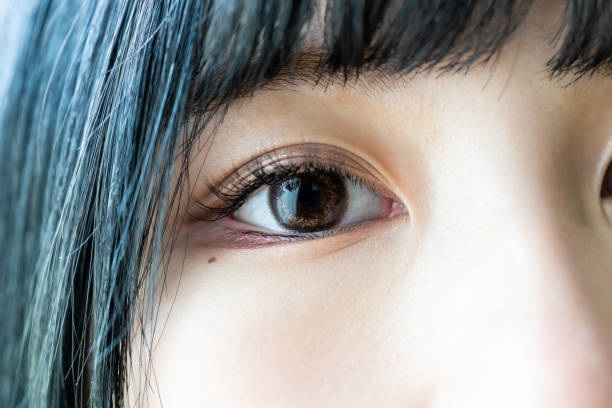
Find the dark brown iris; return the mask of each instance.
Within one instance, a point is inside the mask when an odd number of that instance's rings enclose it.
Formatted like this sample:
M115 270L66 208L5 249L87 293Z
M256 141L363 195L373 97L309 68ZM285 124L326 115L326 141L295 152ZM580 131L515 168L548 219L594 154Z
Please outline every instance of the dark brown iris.
M272 186L269 195L270 205L277 220L283 227L298 232L314 232L326 230L338 224L344 216L347 206L347 191L344 177L334 172L320 172L314 173L306 173L278 183Z

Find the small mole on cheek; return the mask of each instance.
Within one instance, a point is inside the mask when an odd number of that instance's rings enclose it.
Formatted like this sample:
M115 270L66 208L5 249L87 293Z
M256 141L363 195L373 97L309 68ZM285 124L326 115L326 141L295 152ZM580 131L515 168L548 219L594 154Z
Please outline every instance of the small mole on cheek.
M208 260L208 264L210 264L216 261L216 257L212 256L214 257L209 258Z

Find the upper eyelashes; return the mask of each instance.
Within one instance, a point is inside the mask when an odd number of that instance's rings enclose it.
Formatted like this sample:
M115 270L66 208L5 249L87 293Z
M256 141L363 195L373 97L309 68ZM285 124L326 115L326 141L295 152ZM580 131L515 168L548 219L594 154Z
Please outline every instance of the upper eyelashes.
M268 236L313 238L329 234L365 221L391 217L405 211L404 207L388 193L388 188L374 175L374 171L365 161L342 149L332 146L316 144L305 144L285 147L268 152L246 163L219 183L209 185L210 194L203 200L198 201L190 213L194 218L207 221L219 220L229 216L233 226L228 232L253 233L258 236L264 235Z
M211 221L222 217L234 211L243 204L246 197L263 185L270 185L292 176L315 170L319 171L330 170L339 171L352 178L357 178L362 182L375 188L384 188L372 173L375 171L363 160L345 150L333 146L311 143L284 147L267 152L249 161L236 169L221 181L207 183L209 194L205 197L197 201L194 207L190 209L190 215L198 219Z

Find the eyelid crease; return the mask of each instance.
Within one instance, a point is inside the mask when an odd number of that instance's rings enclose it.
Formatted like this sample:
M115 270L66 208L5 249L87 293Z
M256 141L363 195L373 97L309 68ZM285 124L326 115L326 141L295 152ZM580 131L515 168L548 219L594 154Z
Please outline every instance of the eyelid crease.
M349 178L366 185L381 194L396 200L395 194L384 184L382 175L368 162L354 154L342 148L325 144L311 143L284 146L262 154L233 169L229 175L222 178L218 181L206 181L208 193L203 197L195 199L189 209L188 213L191 218L198 221L214 221L222 218L239 208L250 195L263 185L271 185L285 178L312 171L333 170Z

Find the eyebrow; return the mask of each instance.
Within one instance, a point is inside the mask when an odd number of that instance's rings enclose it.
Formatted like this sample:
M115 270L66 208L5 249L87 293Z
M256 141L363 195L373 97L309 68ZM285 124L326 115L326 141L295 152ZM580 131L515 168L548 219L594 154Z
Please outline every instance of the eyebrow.
M373 91L378 90L393 89L401 75L397 74L383 66L372 65L370 66L364 65L351 70L334 71L325 65L326 55L319 49L310 49L300 53L277 72L263 79L255 88L259 90L291 90L301 87L319 87L326 88L333 85L350 86L356 85L359 80L359 86ZM252 94L253 87L244 91L248 95Z

